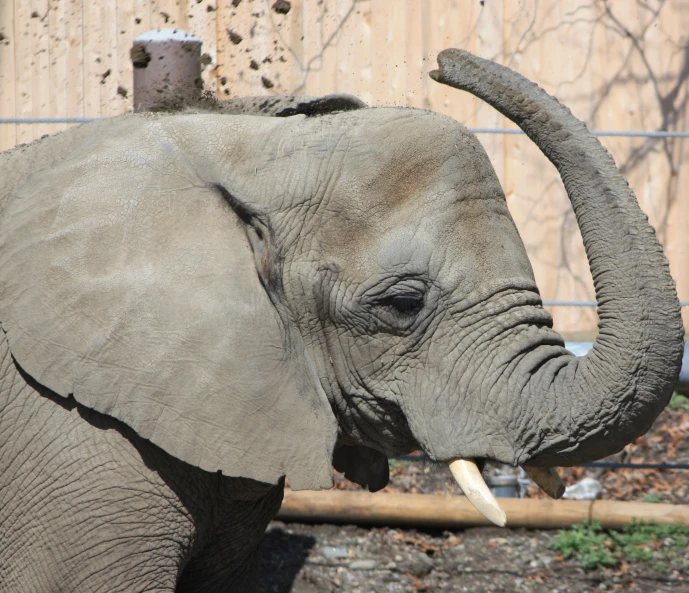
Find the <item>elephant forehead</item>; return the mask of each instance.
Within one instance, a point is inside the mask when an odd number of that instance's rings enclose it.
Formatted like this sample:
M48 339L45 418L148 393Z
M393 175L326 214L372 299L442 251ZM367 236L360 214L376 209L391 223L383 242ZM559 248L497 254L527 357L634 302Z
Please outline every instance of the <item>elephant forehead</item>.
M331 179L331 193L325 198L331 202L344 201L349 212L370 213L372 208L382 214L403 209L417 212L419 207L435 210L442 203L444 207L461 200L503 198L502 190L485 151L476 138L457 122L440 114L412 109L374 109L367 113L351 113L350 127L336 138L329 139L334 167L327 177Z
M321 143L328 137L333 151L327 171L320 170L321 187L320 208L311 230L323 237L326 244L337 244L339 251L360 250L368 243L374 243L391 229L406 229L416 238L426 235L435 236L444 229L450 232L460 219L473 218L479 224L486 208L508 215L502 190L485 152L473 135L455 121L441 115L413 109L376 109L346 114L346 126L339 127L338 134L320 134ZM336 121L334 117L330 123L319 123L323 129ZM396 231L395 241L404 241Z

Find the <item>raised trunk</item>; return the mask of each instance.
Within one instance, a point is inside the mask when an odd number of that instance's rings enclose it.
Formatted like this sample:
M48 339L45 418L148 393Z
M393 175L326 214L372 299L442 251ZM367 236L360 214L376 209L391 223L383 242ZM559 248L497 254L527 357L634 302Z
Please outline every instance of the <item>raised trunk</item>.
M599 337L586 357L554 356L551 348L539 348L529 354L529 377L520 396L538 402L539 419L534 418L519 461L543 465L569 465L610 455L644 432L668 402L681 366L683 331L679 304L668 265L655 233L609 153L571 112L539 87L507 68L452 48L441 53L438 58L440 69L430 74L437 81L467 91L486 101L525 131L559 171L571 201L582 234L599 304Z

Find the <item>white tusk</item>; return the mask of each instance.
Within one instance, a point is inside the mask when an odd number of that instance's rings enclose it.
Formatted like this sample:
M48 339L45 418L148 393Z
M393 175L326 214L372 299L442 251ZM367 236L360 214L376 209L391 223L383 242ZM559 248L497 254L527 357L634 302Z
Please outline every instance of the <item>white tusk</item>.
M460 487L469 500L478 511L490 521L499 526L505 526L506 522L506 515L489 489L484 480L476 464L473 460L460 458L449 462L450 471Z
M537 484L544 492L554 499L558 499L562 497L565 491L565 486L558 474L554 468L549 468L523 465L522 468L533 482Z

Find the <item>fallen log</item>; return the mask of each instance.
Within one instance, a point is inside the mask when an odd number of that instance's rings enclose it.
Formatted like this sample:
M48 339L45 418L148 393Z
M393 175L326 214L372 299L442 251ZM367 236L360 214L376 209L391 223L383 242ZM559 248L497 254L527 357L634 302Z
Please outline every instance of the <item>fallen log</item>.
M464 496L430 495L394 493L372 493L361 491L334 490L317 492L309 491L292 491L287 488L282 506L277 518L284 521L367 524L399 526L433 527L446 529L488 525L493 525L479 513ZM546 529L564 528L587 520L600 522L605 528L620 528L633 520L663 524L676 524L689 525L689 505L679 505L614 501L606 500L584 501L503 498L499 501L507 516L507 527L520 527Z

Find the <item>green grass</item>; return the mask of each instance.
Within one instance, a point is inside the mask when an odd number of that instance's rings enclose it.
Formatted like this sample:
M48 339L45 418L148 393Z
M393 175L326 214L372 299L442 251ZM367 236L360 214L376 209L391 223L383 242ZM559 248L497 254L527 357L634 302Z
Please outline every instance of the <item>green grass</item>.
M689 398L683 395L674 392L669 403L669 408L675 411L689 412Z
M664 499L663 495L658 493L650 493L645 495L641 498L641 502L648 503L662 503Z
M684 559L689 541L689 526L675 525L659 525L633 522L625 526L621 532L602 528L599 522L586 522L561 531L551 542L550 548L560 552L565 560L574 558L581 567L588 570L604 567L614 567L624 560L631 563L644 563L655 561L653 567L668 566L687 571L689 567Z
M407 472L409 468L410 462L406 460L390 459L388 462L390 471L396 470L400 470L404 472Z

